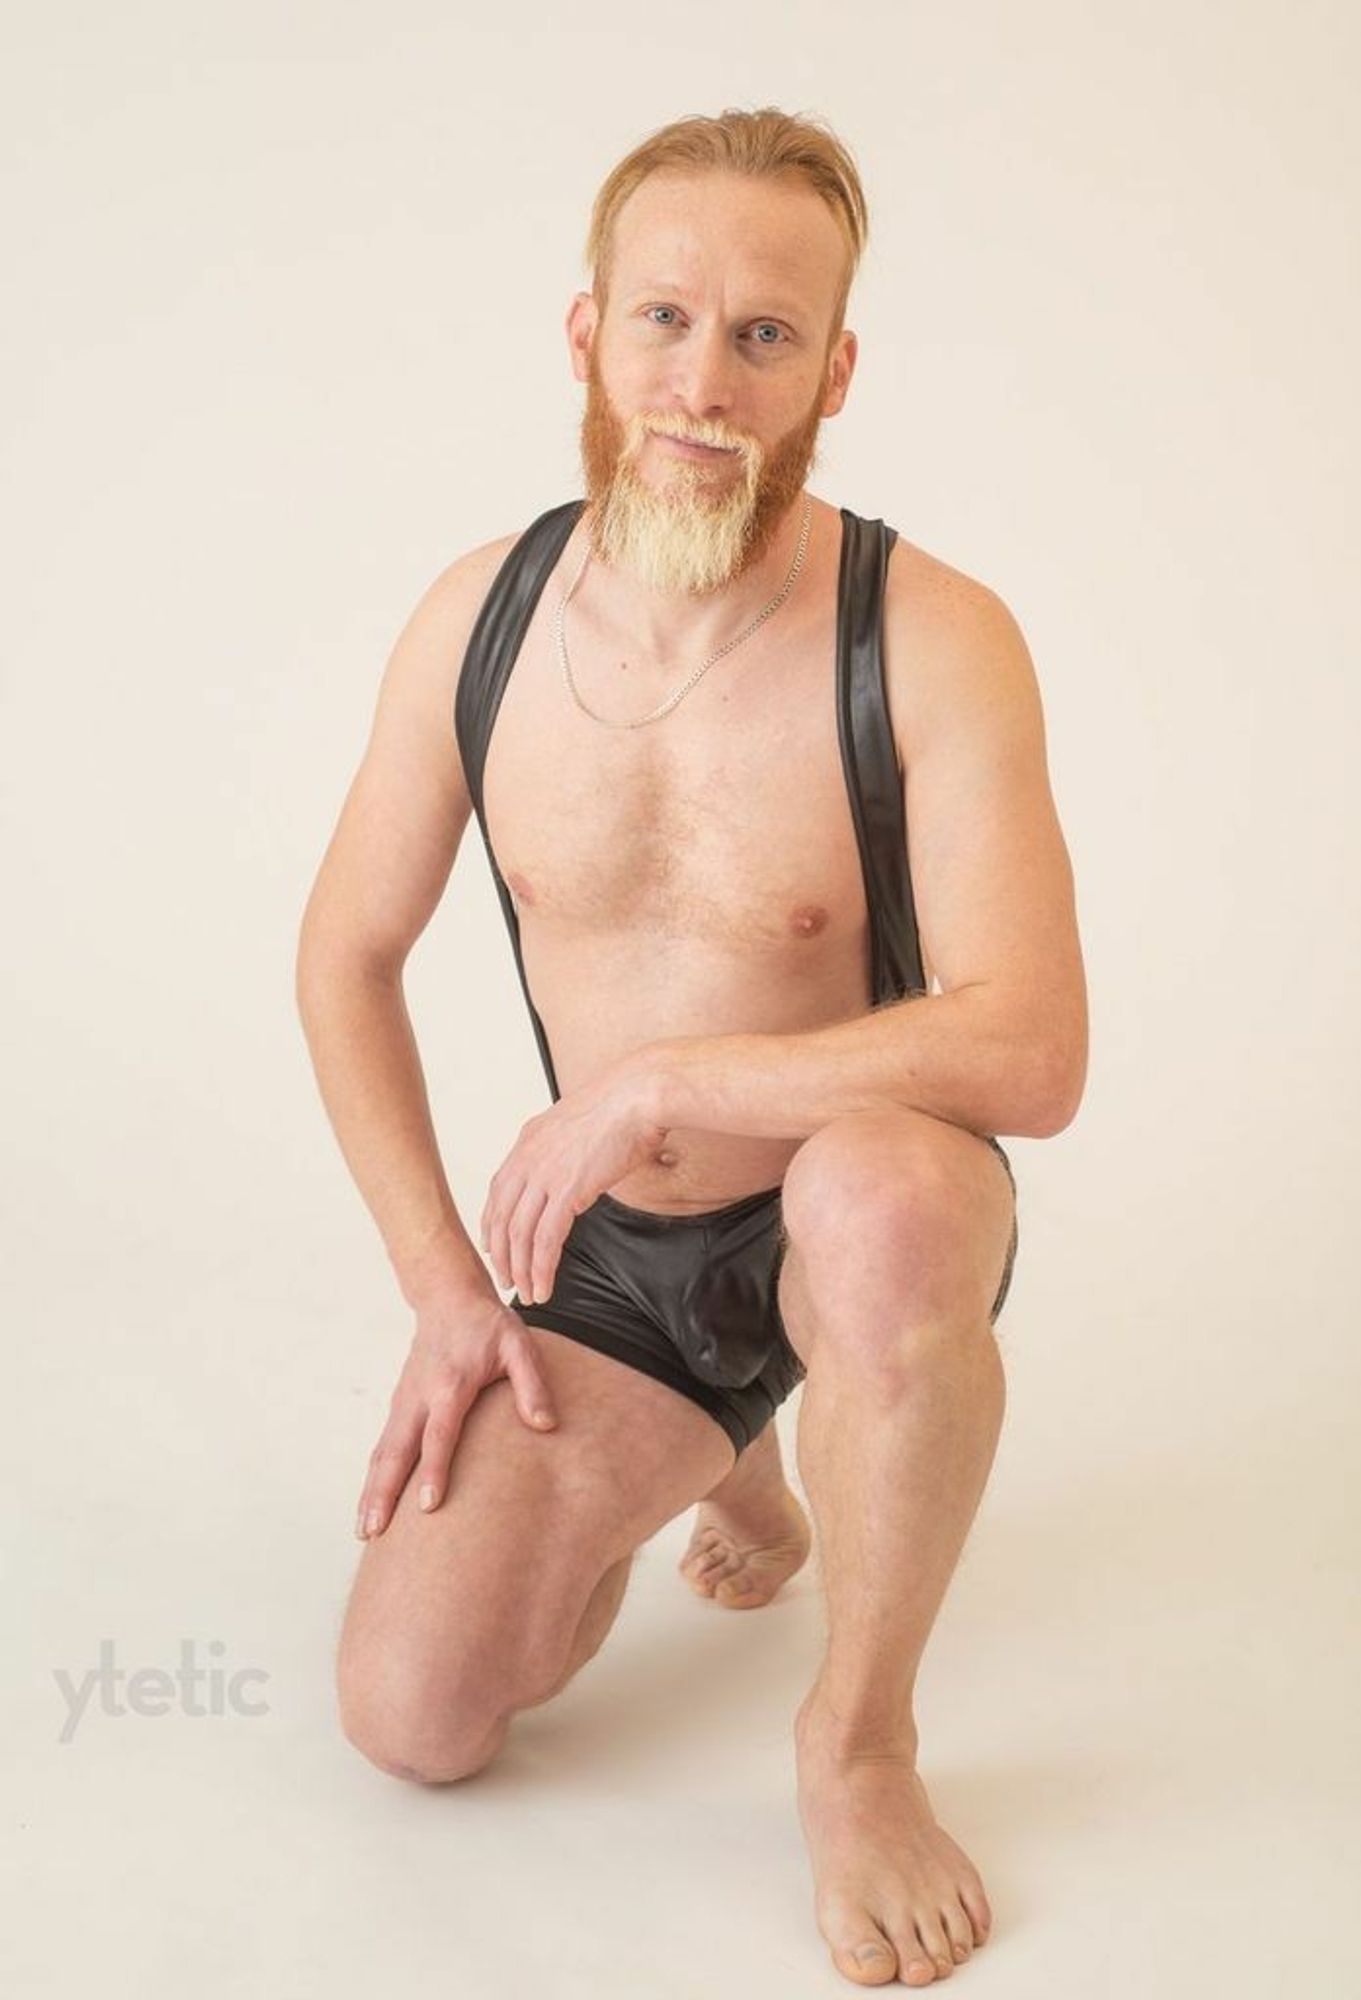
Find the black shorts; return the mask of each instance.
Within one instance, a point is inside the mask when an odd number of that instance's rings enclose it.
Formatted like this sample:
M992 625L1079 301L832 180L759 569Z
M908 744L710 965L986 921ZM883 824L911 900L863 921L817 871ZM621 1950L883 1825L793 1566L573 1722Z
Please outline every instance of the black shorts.
M516 1291L508 1304L526 1323L561 1333L659 1380L695 1402L721 1425L739 1455L755 1438L807 1372L787 1337L778 1305L778 1275L788 1240L782 1223L781 1187L776 1186L698 1214L664 1214L627 1205L605 1192L575 1219L563 1245L551 1297L543 1304L525 1305ZM990 1320L995 1321L1009 1291L1018 1238L1014 1216L1011 1241ZM1003 1162L1015 1192L1011 1163L996 1139L986 1138Z

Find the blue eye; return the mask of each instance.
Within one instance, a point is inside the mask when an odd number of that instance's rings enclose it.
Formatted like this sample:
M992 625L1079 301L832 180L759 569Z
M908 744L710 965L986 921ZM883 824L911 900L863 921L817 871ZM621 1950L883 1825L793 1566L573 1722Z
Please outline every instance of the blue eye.
M643 316L650 324L663 330L672 330L680 324L676 307L663 303L649 306L643 309ZM779 322L757 322L752 330L756 337L753 344L770 348L780 344L787 344L789 336ZM671 316L665 321L655 319L656 314L665 314ZM760 337L767 333L773 338Z

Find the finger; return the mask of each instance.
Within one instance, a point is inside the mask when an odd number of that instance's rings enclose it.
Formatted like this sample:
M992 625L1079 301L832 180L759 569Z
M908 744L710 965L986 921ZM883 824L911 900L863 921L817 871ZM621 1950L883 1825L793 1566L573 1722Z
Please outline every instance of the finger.
M432 1511L440 1505L446 1494L451 1463L467 1413L482 1385L458 1377L447 1393L432 1401L423 1432L417 1477L419 1505L423 1511Z
M384 1532L397 1498L404 1487L418 1453L423 1414L414 1408L409 1415L392 1414L370 1457L368 1474L357 1513L356 1534L362 1540Z
M558 1421L555 1405L535 1356L531 1338L526 1335L520 1338L509 1337L503 1342L502 1352L516 1407L522 1419L534 1429L554 1428Z
M479 1236L482 1248L490 1254L509 1190L513 1150L500 1164L490 1179L479 1225Z
M548 1200L547 1189L526 1188L509 1220L507 1235L512 1281L524 1303L534 1303L532 1254L540 1217Z
M564 1241L573 1220L573 1212L559 1201L546 1205L540 1217L531 1251L531 1281L534 1299L541 1304L551 1297Z
M509 1229L510 1219L523 1191L523 1181L517 1177L514 1187L503 1182L490 1198L487 1234L487 1249L498 1284L503 1289L508 1289L512 1283L509 1243Z
M484 1252L489 1251L490 1233L497 1181L497 1177L493 1174L485 1197L479 1223L479 1243Z
M496 1181L494 1175L486 1193L479 1223L479 1243L483 1252L490 1258L491 1232L494 1214Z

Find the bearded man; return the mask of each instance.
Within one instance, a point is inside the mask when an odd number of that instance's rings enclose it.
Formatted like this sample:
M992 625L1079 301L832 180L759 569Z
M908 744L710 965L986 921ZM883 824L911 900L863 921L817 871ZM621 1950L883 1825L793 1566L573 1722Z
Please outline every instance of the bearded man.
M784 1476L773 1413L798 1386L797 1463L818 1536L828 1644L792 1731L818 1923L838 1971L855 1984L946 1978L988 1936L992 1916L977 1868L936 1820L919 1774L914 1688L923 1651L986 1482L1002 1420L1005 1382L994 1331L1017 1253L1015 1179L997 1133L1050 1137L1073 1119L1086 1077L1086 994L1069 859L1050 791L1040 694L1024 638L998 595L886 527L807 491L820 424L843 408L858 353L844 310L867 230L864 196L850 153L824 125L768 109L677 120L621 160L597 195L587 250L593 280L567 313L568 353L587 394L580 441L585 494L454 560L416 605L385 670L370 740L309 899L298 950L298 1004L327 1111L416 1325L359 1500L361 1551L337 1663L342 1727L385 1772L430 1783L465 1778L495 1757L517 1712L552 1699L604 1642L638 1547L685 1508L698 1507L681 1573L713 1607L759 1610L808 1557L810 1524ZM476 814L551 1094L496 1167L473 1243L448 1191L402 987L404 961L433 912Z

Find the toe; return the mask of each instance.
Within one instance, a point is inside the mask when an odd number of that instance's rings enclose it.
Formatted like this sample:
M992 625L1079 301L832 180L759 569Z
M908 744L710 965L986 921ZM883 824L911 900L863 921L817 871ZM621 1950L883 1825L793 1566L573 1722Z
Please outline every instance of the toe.
M935 1982L936 1977L935 1968L914 1933L898 1945L898 1957L902 1982L910 1986L919 1987Z
M973 1948L973 1938L972 1923L962 1904L957 1901L941 1911L942 1925L946 1932L954 1962L960 1965L970 1956Z
M731 1553L710 1559L701 1572L709 1583L716 1584L725 1579L730 1579L744 1567L742 1558Z
M877 1933L834 1948L834 1962L842 1973L860 1984L880 1985L892 1981L896 1973L896 1958L891 1947L883 1937Z
M703 1575L692 1570L686 1572L686 1578L692 1589L698 1594L708 1597L713 1596L713 1588L712 1581Z
M757 1593L757 1585L750 1576L741 1573L721 1578L714 1594L724 1602L741 1601Z
M960 1901L970 1920L972 1927L974 1944L978 1946L986 1942L992 1928L992 1914L981 1884L966 1881L961 1884L958 1892Z
M750 1576L723 1576L714 1592L719 1604L731 1604L739 1609L767 1602L767 1595L754 1584Z
M886 1926L894 1948L902 1982L918 1988L935 1982L937 1975L930 1951L924 1946L911 1915L907 1915L898 1921L890 1921Z
M923 1950L936 1978L948 1978L954 1969L952 1947L937 1913L925 1913L917 1918L916 1928Z
M711 1561L702 1559L688 1564L684 1572L688 1580L695 1585L709 1588L716 1579L715 1571L716 1565Z

